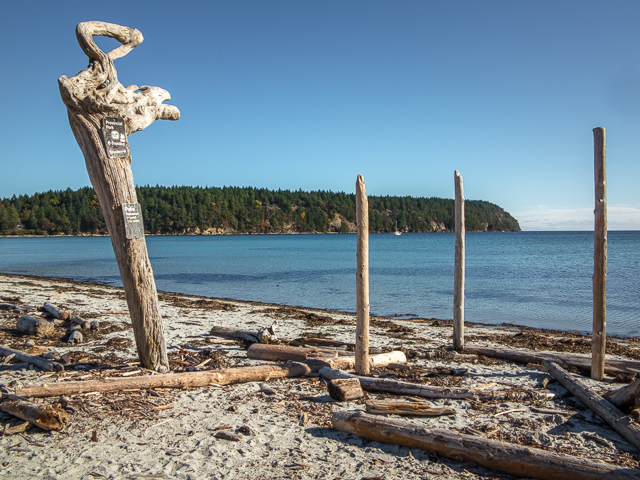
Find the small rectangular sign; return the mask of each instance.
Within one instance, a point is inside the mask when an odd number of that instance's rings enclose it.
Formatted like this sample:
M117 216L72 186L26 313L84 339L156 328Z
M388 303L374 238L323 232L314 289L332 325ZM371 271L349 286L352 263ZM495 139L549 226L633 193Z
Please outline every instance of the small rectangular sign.
M125 127L124 120L123 118L115 118L107 117L102 119L102 131L105 148L108 158L125 158L129 156L129 151Z
M140 203L123 203L122 206L126 235L127 240L128 239L144 238L144 228Z

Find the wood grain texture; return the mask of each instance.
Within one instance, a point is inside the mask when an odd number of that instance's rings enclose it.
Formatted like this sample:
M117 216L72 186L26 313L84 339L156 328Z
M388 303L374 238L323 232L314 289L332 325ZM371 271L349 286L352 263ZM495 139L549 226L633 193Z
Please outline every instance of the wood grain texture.
M606 187L606 133L603 127L593 128L594 140L594 166L595 198L594 255L593 298L592 362L591 377L602 381L604 374L606 343L606 292L607 270L607 210Z
M53 370L58 371L63 371L64 369L63 365L48 360L41 357L32 355L19 351L4 346L0 346L0 355L5 356L14 355L14 358L22 362L26 362L32 364L37 367L47 371Z
M119 117L124 119L127 135L142 130L158 119L178 120L180 114L178 108L161 103L170 99L169 93L161 88L133 85L126 87L119 83L113 60L122 57L143 41L142 33L134 29L104 22L85 22L77 26L76 33L80 46L90 59L89 67L71 78L59 77L59 86L62 99L67 108L70 125L78 144L83 152L88 173L100 204L111 239L121 276L132 321L139 358L145 367L162 372L168 371L168 362L161 314L159 308L156 288L144 238L127 239L121 205L125 203L137 203L137 199L131 166L131 156L124 158L108 158L105 150L101 130L104 117ZM106 54L99 49L92 38L95 34L117 39L122 45Z
M440 456L463 462L474 462L485 468L505 472L515 476L547 480L599 480L606 478L621 480L640 479L640 470L618 467L604 462L554 453L543 450L460 433L452 430L430 429L425 426L419 426L408 420L384 418L359 411L343 410L332 414L332 426L338 430L348 432L369 440L421 449Z
M455 194L455 255L454 278L453 331L453 345L454 349L459 350L464 347L464 295L465 273L465 208L464 201L463 180L459 172L455 170L454 174Z
M357 310L356 327L355 370L360 375L366 375L371 371L368 359L369 351L369 313L370 309L369 296L369 234L368 201L363 176L358 174L356 185L356 210L357 232L357 260L356 283Z

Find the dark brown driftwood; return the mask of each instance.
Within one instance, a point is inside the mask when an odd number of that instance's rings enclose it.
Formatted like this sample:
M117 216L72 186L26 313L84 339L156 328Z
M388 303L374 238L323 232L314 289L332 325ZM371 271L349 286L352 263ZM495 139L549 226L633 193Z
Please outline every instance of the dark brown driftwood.
M607 478L622 480L640 479L640 470L618 467L604 462L554 453L542 450L460 433L451 430L433 429L418 426L407 420L386 418L368 414L361 411L341 411L333 414L332 423L334 428L374 441L420 449L457 461L474 462L485 468L505 472L514 476L550 480L601 480Z
M591 359L590 355L575 354L546 351L536 351L524 349L490 347L478 346L465 344L465 352L472 353L489 357L524 363L542 364L543 360L547 360L567 365L575 366L584 370L590 371L591 365ZM605 363L605 372L613 374L622 373L627 373L631 374L640 373L640 362L629 360L617 360L608 358Z
M640 377L630 384L615 390L610 391L603 395L603 398L607 400L616 407L624 411L633 406L636 399L640 398Z
M45 405L36 404L17 398L11 395L8 400L0 403L0 410L26 421L44 430L62 430L69 421L68 415L65 411L55 404Z
M394 401L372 401L366 401L366 409L368 413L375 414L393 414L400 415L423 416L433 416L454 415L457 413L455 409L444 407L434 407L428 403L420 402Z
M591 391L580 378L572 375L555 363L550 361L544 361L543 368L585 405L598 415L613 429L629 442L633 446L640 451L640 428L634 423L630 417L626 416L613 405L598 394Z
M356 379L335 379L329 381L327 385L329 394L332 398L341 401L350 401L363 397L364 393L361 387L360 382Z
M101 380L50 383L42 385L25 386L16 390L16 394L25 397L40 397L70 395L91 392L111 392L132 389L200 387L212 384L223 385L261 381L267 381L272 379L301 376L310 373L310 368L306 365L298 363L288 362L282 365L265 365L253 367L243 367L206 371L201 371L131 377L105 378Z
M28 354L2 346L0 346L0 355L5 356L14 355L14 358L22 362L30 363L37 367L48 371L52 370L61 371L65 369L61 364L54 362L48 360L40 357Z

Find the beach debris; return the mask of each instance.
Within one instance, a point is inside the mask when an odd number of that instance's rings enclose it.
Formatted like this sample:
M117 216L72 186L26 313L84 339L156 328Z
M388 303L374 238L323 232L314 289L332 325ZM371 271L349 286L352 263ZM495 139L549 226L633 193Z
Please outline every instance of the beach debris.
M264 329L258 333L258 342L262 344L268 344L273 342L277 339L275 331L278 326L278 322L279 321L275 320L270 327Z
M66 292L61 292L59 293L54 295L50 297L49 298L50 302L52 300L55 300L62 297L66 295Z
M81 325L77 324L74 323L69 326L68 331L72 332L74 331L78 331L82 329Z
M580 458L486 438L480 436L464 434L450 429L428 429L425 424L417 425L408 420L388 418L369 414L362 411L343 410L333 413L331 421L335 429L353 434L369 440L421 449L440 456L466 462L473 462L485 468L504 472L515 476L533 478L542 480L568 478L575 480L592 480L598 478L615 478L619 480L640 479L640 473L637 469L620 467L602 461Z
M210 330L209 334L213 336L229 339L237 340L241 340L250 343L259 343L258 336L258 332L252 332L237 330L231 328L215 326Z
M97 330L99 328L99 324L97 320L93 320L90 324L90 329L93 330Z
M7 395L0 404L0 410L26 421L44 430L62 430L69 421L69 415L57 404L50 404L46 405L36 404L14 395Z
M310 368L305 364L290 362L278 365L266 365L246 367L239 367L215 370L162 374L128 377L113 377L106 380L73 381L65 382L55 382L38 385L24 386L16 389L16 394L25 397L43 397L98 392L103 393L134 389L201 387L212 384L225 385L264 381L281 378L304 376L310 372Z
M509 348L487 347L465 344L465 352L469 352L478 355L523 363L541 364L546 360L570 366L574 366L586 371L590 371L591 367L591 355L545 351L537 351L525 349ZM631 360L619 360L607 358L604 371L607 373L616 374L624 373L629 374L640 374L640 362Z
M274 389L263 383L261 383L259 387L260 387L260 390L258 390L266 395L275 395L276 393L276 391Z
M355 349L355 344L322 338L310 338L303 337L292 340L289 343L290 346L309 347L332 347L339 350L341 349L354 351L352 350Z
M239 442L243 439L242 438L241 436L235 433L231 432L227 430L220 430L216 432L214 436L217 438L230 441Z
M76 331L71 331L71 332L68 338L67 343L75 344L80 343L83 341L83 337L80 331L78 330L74 330Z
M237 432L241 433L246 436L255 436L256 434L254 430L250 427L246 425L242 425L244 426L240 426L237 430Z
M579 377L572 375L554 362L546 360L543 363L543 368L585 405L598 415L612 428L628 441L631 445L640 451L640 429L629 416L625 416L621 411L608 401L598 394L592 391Z
M98 442L98 437L97 432L95 429L92 433L90 441L93 442Z
M39 337L43 337L53 332L54 328L54 324L42 317L30 314L27 314L22 316L17 320L16 329L22 333L29 335L34 335Z
M67 312L57 307L49 302L44 302L43 309L50 314L55 318L61 320L66 320L71 316Z
M625 411L633 407L639 397L640 399L640 377L631 383L620 388L608 392L603 395L605 399L618 408Z
M25 422L11 427L7 426L3 426L3 428L1 432L0 433L1 436L19 434L19 433L23 433L26 431L30 424L30 422L26 421Z
M307 413L305 412L300 412L297 417L299 426L304 426L308 423L309 419L309 417Z
M0 346L0 355L7 357L11 355L17 360L22 362L26 362L47 371L53 370L60 371L64 370L63 366L57 363L50 361L52 359L47 359L22 352L4 346Z
M9 311L13 313L20 313L22 310L20 306L18 305L11 304L5 303L0 303L0 310L7 311Z
M434 407L428 403L424 402L390 401L376 401L372 400L365 403L367 412L373 414L393 414L400 415L423 416L433 416L456 415L457 410L447 407Z
M349 401L358 399L363 397L364 395L360 382L357 378L348 378L346 379L336 379L330 380L327 384L328 391L331 398L340 401Z

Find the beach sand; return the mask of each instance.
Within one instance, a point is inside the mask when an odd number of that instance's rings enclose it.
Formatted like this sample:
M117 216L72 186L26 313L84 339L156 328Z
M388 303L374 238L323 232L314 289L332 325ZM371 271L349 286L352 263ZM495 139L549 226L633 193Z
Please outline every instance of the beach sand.
M71 422L65 431L47 433L32 426L25 434L0 437L0 477L19 479L173 478L182 479L415 479L512 478L471 464L448 460L423 451L369 441L331 428L330 413L344 409L363 409L365 399L404 399L390 394L367 393L364 399L345 403L329 401L325 384L315 376L267 382L274 392L264 391L260 383L178 390L141 391L70 396ZM495 383L487 390L507 390L526 399L509 401L424 400L436 406L450 406L458 412L455 416L412 418L413 423L464 432L467 427L491 438L637 468L636 451L556 382L543 382L551 378L537 367L472 356L459 356L445 350L451 343L452 329L450 322L428 319L373 318L371 322L371 346L385 350L402 349L408 354L410 370L376 372L381 375L433 385L473 387ZM100 322L97 332L83 331L86 341L73 347L63 342L67 324L58 322L54 333L42 340L20 335L14 329L19 314L0 310L0 344L36 354L51 349L70 360L63 373L44 372L11 362L0 365L0 385L10 392L18 385L128 375L138 370L132 329L127 311L123 289L64 280L0 274L0 301L35 309L48 300L74 315ZM256 331L279 319L278 337L291 340L300 337L323 337L353 343L356 315L257 303L213 299L179 294L160 293L160 300L171 367L175 371L184 371L193 364L209 360L201 369L266 364L247 358L244 344L208 336L213 325ZM505 344L582 351L590 345L590 338L568 333L467 325L466 338L479 345ZM637 339L609 340L626 357L638 358ZM239 443L214 437L220 431L235 432L246 425ZM622 385L584 380L600 393ZM440 352L440 359L420 359L414 357L424 351ZM543 414L532 411L531 407L559 410L562 414ZM17 425L20 421L2 413L2 425ZM546 399L526 392L550 393ZM523 410L494 416L510 409ZM151 374L144 370L132 375ZM54 399L36 400L46 404Z

